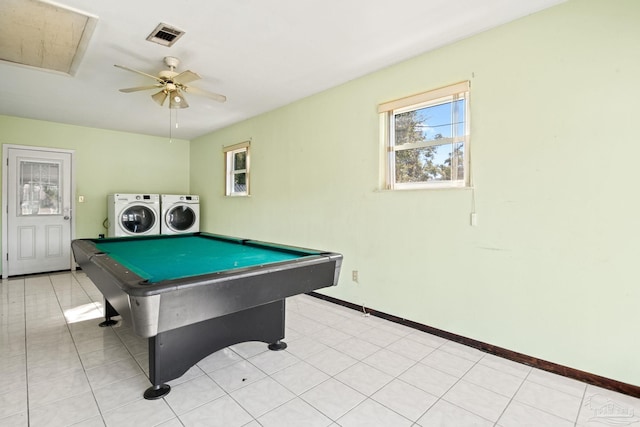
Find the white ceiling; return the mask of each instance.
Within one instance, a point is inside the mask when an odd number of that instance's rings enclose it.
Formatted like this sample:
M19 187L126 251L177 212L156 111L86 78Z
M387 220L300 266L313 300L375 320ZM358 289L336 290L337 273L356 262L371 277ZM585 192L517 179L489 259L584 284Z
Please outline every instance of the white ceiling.
M436 48L557 4L565 0L181 0L113 0L109 1L57 0L57 4L96 16L98 22L83 59L73 76L0 62L0 114L159 136L168 136L170 111L178 120L179 128L171 130L174 138L191 139L239 121L276 108ZM201 89L226 95L228 100L222 103L192 94L187 96L191 108L174 110L159 106L149 96L157 91L122 93L117 89L153 84L151 79L112 66L118 64L154 75L164 67L164 56L176 56L183 62L177 71L192 70L203 78L191 84ZM147 37L161 21L187 32L170 48L146 41Z

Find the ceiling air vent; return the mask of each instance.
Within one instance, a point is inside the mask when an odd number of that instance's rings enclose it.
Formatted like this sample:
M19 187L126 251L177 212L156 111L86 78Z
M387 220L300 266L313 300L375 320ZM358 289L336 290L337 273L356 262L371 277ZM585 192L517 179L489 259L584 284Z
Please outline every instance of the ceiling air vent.
M164 46L171 47L184 33L184 31L175 28L161 22L151 33L146 40L160 44Z

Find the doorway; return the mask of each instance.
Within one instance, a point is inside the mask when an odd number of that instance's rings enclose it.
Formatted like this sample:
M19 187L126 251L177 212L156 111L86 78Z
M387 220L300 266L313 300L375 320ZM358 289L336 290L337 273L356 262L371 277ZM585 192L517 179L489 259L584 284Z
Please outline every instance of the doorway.
M72 269L71 241L73 237L75 222L73 216L75 185L73 179L74 151L67 150L4 144L3 149L3 161L4 165L2 203L4 208L2 214L2 277L4 277Z

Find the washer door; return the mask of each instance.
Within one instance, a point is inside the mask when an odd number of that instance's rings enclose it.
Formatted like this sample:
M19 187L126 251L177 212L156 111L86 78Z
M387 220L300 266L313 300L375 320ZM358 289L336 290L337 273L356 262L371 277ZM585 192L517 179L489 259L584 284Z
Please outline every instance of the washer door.
M144 205L132 205L123 210L120 216L120 225L124 231L130 234L144 234L149 232L154 226L157 220L154 210Z
M165 217L165 223L170 229L176 232L183 232L188 230L193 227L196 221L196 214L192 208L187 205L178 205L168 210Z

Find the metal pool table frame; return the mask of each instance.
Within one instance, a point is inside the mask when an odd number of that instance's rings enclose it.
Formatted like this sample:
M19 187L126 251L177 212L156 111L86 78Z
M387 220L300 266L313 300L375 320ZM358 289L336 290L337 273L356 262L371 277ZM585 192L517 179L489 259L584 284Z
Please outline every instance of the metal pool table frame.
M283 248L294 251L299 250L305 255L297 259L151 283L96 248L96 244L111 240L123 241L133 239L164 239L182 236L123 237L114 239L77 239L72 242L72 249L77 263L103 294L105 301L105 327L116 322L110 318L119 314L125 323L131 325L137 335L148 339L149 357L149 378L152 385L144 394L145 399L157 399L170 392L170 386L165 383L180 376L206 356L233 344L249 341L261 341L270 344L269 349L278 351L287 347L283 341L285 330L285 298L327 287L337 285L342 261L342 254L317 251L312 255L305 249L201 233L190 233L194 235L217 239L225 239L242 244L272 249Z

